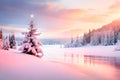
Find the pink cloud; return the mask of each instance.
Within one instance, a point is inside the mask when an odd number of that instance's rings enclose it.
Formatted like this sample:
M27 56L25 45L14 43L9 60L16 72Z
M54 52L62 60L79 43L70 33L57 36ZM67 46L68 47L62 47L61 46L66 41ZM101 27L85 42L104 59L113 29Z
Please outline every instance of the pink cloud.
M82 15L86 13L87 13L87 11L83 9L70 9L68 10L63 10L59 16L60 18L65 19L71 19L72 20L77 19Z
M94 23L99 22L104 22L105 20L108 16L109 15L103 14L90 14L85 16L84 16L79 19L80 21L85 22L90 22Z
M3 26L0 26L1 29L12 32L16 32L17 33L27 31L25 29L21 28L16 28Z
M116 13L120 12L120 1L117 1L111 5L108 10L108 13L113 14L111 13Z
M52 10L56 7L51 3L47 2L46 4L46 8L49 10Z
M61 33L62 35L66 34L66 36L70 35L73 36L78 35L84 32L83 31L82 29L69 29L71 30L67 30ZM69 37L70 37L71 36L69 36Z

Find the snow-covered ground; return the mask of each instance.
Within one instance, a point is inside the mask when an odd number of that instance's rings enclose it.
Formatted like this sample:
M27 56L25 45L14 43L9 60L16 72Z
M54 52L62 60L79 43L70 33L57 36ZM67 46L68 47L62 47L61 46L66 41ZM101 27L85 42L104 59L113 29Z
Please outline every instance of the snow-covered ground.
M42 47L45 57L44 55L44 59L52 59L59 60L63 60L65 56L69 56L70 54L82 56L86 55L101 56L116 57L120 57L120 51L117 51L115 50L116 46L87 46L76 48L63 48L63 46L61 45L50 45L52 46L48 45L46 45Z
M116 45L112 46L86 46L78 48L66 48L65 51L67 53L72 53L77 54L75 53L79 54L88 55L94 55L105 56L109 56L113 57L111 56L116 57L120 57L120 51L116 51L116 49L115 51Z
M64 48L60 45L43 45L42 47L44 54L45 55L41 58L36 57L31 55L24 54L17 50L14 50L12 49L9 51L0 50L0 80L120 80L120 76L119 78L120 72L120 51L115 51L115 47L117 46L88 46L77 48Z

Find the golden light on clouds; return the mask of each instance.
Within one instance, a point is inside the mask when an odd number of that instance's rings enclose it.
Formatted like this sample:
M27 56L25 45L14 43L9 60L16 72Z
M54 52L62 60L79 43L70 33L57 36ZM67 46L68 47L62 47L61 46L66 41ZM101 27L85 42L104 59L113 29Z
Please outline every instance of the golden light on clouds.
M87 11L80 9L70 9L72 10L67 10L62 12L62 15L58 16L61 18L66 20L66 19L70 20L74 20L79 19L82 15L86 14Z
M16 9L16 14L15 12L13 17L12 15L12 19L14 19L15 20L11 20L11 17L9 18L7 17L11 16L8 8L8 10L6 10L6 12L8 11L8 15L10 15L6 17L1 19L7 19L2 22L7 21L4 23L8 26L11 26L11 24L16 25L28 25L29 27L29 21L27 21L29 19L29 14L32 13L34 13L30 15L31 18L33 18L35 14L36 18L35 19L35 25L41 30L43 34L41 36L43 35L44 38L44 36L51 37L62 37L60 36L67 37L65 36L70 37L73 35L73 36L80 35L84 34L84 32L88 32L90 28L91 29L97 29L111 22L116 19L120 18L120 0L82 0L43 0L39 0L39 2L35 0L35 3L34 1L30 3L26 1L26 2L25 5L28 6L24 8L24 5L22 9L15 5L13 10ZM24 31L24 26L20 27L14 26L14 28L12 27L1 27L6 30L17 31L19 32ZM22 17L25 16L24 18L19 17L18 18L19 13L17 13L19 9L22 15ZM9 7L12 8L11 6L5 6L5 8ZM26 19L26 23L24 20ZM26 5L26 3L27 3L29 4ZM14 4L16 4L15 1ZM23 1L22 5L24 3ZM11 12L12 14L14 13L12 12ZM17 15L17 16L14 15L18 14ZM5 23L8 22L8 24ZM27 26L26 29L28 28ZM27 10L25 9L27 8ZM2 10L4 10L3 8ZM28 9L29 8L31 9ZM67 35L64 35L65 34Z
M48 10L52 10L56 7L51 3L47 2L46 5L46 6Z
M24 28L16 28L4 26L0 26L0 28L6 31L15 32L16 33L21 32L25 32L27 30Z

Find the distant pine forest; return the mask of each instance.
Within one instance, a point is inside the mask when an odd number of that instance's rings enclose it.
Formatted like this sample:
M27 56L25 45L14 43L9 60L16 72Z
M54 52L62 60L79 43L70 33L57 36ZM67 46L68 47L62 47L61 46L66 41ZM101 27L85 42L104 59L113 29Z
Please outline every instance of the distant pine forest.
M116 20L106 25L105 25L98 29L94 30L89 30L89 32L88 33L84 33L83 37L76 36L78 37L75 38L71 38L71 40L65 44L65 47L78 47L86 45L102 45L106 46L111 45L115 45L118 41L119 39L120 41L120 19Z

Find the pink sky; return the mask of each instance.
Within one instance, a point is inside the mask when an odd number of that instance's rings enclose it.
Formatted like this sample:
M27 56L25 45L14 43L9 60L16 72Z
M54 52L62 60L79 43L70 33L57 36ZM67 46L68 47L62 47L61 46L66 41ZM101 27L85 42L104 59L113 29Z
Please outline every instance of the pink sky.
M83 0L45 0L47 1L39 0L32 1L34 0L30 1L26 1L27 3L29 2L29 5L26 5L34 9L33 10L32 12L28 11L28 13L22 10L20 10L24 12L19 15L23 17L25 18L19 18L20 17L15 18L19 21L19 19L21 20L20 22L24 21L23 23L13 22L13 23L5 25L4 28L6 30L10 30L12 29L15 33L17 30L17 34L20 35L22 35L18 32L26 31L30 20L29 17L29 16L31 13L35 15L35 18L34 18L36 26L37 26L42 33L41 37L44 38L54 38L69 37L74 36L72 37L79 35L79 36L83 35L84 32L88 32L89 29L95 29L99 28L108 23L109 23L114 20L120 18L120 0ZM17 8L15 13L18 14L18 13ZM21 2L23 1L24 4L24 0L21 1ZM27 16L27 19L24 19L26 18ZM12 0L14 1L16 0ZM15 2L14 4L16 4ZM32 10L31 8L30 10ZM1 26L3 26L2 24ZM19 7L18 8L19 10ZM5 27L6 26L8 27Z

